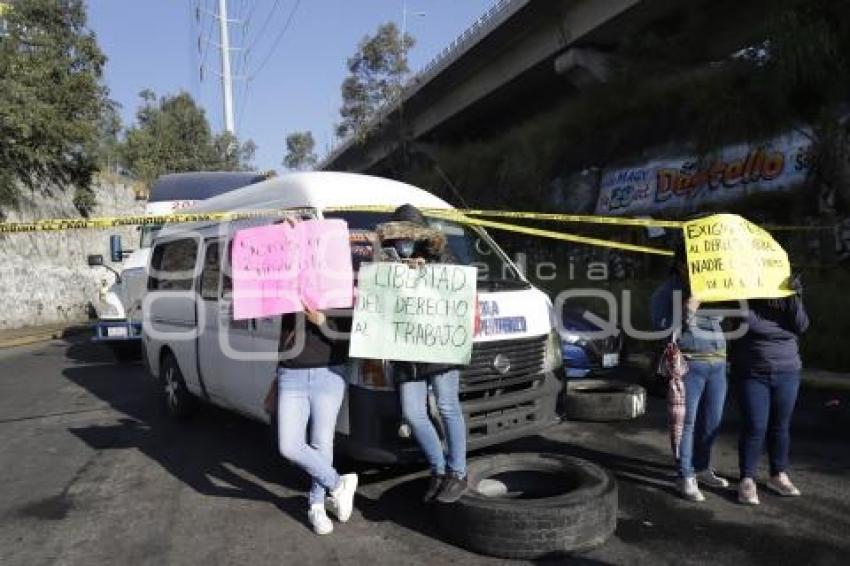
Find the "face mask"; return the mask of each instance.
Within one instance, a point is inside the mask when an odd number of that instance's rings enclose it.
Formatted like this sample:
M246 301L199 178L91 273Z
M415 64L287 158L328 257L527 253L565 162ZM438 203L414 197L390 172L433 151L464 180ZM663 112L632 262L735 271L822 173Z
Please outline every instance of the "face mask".
M393 246L401 257L406 259L411 257L413 255L415 248L415 241L411 240L403 239L401 240L396 240L393 242Z

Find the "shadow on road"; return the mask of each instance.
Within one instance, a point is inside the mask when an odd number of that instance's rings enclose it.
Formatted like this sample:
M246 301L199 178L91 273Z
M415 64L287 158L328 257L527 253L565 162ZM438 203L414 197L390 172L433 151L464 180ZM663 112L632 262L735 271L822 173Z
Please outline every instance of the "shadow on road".
M71 432L95 450L135 448L159 464L177 478L204 495L262 501L270 503L304 523L306 503L303 496L282 497L262 484L278 484L291 490L306 491L308 484L302 474L276 455L271 445L267 429L262 425L210 406L203 406L194 417L184 422L176 422L170 419L161 407L159 392L154 383L144 375L140 365L97 364L68 368L63 371L65 377L127 416L114 425L71 428Z
M843 501L818 501L816 495L780 503L789 516L781 520L769 517L779 511L766 496L763 509L740 508L733 520L721 520L709 506L684 505L673 493L675 470L664 444L648 445L637 438L648 431L663 432L666 419L662 401L651 401L646 417L614 425L566 424L556 434L522 439L484 452L524 451L565 453L590 460L612 471L620 482L620 516L616 536L621 542L663 557L696 549L709 561L713 553L728 557L730 544L751 564L796 563L841 564L836 558L850 554L850 548L823 540L808 540L794 529L795 516L826 525L830 533L850 529L850 506ZM62 375L125 415L115 424L73 428L69 430L95 450L136 448L174 476L203 495L269 502L304 525L305 496L309 484L304 474L276 455L265 426L214 407L204 406L193 419L178 424L164 413L155 383L146 377L141 366L113 364L108 352L77 340L69 340L67 357L84 363L64 370ZM432 509L418 502L427 481L423 473L407 479L413 468L381 468L339 460L341 469L354 469L362 474L364 490L357 497L356 505L367 522L391 522L432 539L445 540L438 529ZM830 475L845 472L850 453L834 453L843 443L814 441L809 435L829 423L820 411L824 398L801 395L799 411L803 432L795 437L794 464L811 466ZM595 438L616 437L617 447L606 443L581 446L567 440L571 426ZM729 404L723 433L734 433L737 426L737 406ZM576 557L576 564L602 564L593 553ZM717 490L716 494L734 502L734 490ZM297 491L300 495L282 496L276 486ZM388 481L387 490L378 485Z
M842 557L850 556L850 543L839 545L823 539L814 540L796 529L799 520L824 526L824 534L844 533L850 531L850 505L812 495L797 499L778 498L762 490L762 506L754 508L738 505L734 486L727 489L702 487L704 491L726 500L719 504L732 506L734 520L726 520L707 504L695 505L681 501L674 487L676 472L668 453L658 448L643 446L625 446L616 452L596 449L542 437L519 440L501 447L503 451L536 451L566 454L594 462L614 473L620 483L619 497L620 515L615 536L622 541L663 556L671 556L671 547L681 546L682 556L698 547L701 556L728 555L730 545L746 556L745 563L765 566L779 563L846 564ZM794 457L801 464L809 465L809 457ZM643 458L634 456L636 449L646 454ZM630 423L617 423L617 429Z

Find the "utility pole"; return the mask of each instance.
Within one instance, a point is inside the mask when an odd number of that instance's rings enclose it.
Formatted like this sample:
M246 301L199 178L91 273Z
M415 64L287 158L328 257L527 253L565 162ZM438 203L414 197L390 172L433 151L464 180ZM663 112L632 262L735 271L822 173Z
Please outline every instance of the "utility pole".
M218 17L220 28L221 73L223 95L225 130L236 136L233 106L233 93L230 60L230 51L229 22L227 12L227 0L219 0L219 12Z

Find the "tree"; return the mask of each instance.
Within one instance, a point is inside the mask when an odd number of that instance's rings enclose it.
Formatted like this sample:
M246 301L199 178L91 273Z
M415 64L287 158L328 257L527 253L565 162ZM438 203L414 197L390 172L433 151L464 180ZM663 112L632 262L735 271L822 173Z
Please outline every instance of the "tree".
M286 137L286 142L287 152L283 160L283 165L291 170L301 170L315 167L318 159L315 153L315 141L311 130L304 132L293 132Z
M5 7L2 17L5 30L0 40L0 171L0 204L15 204L22 186L32 189L45 183L60 188L87 189L97 165L97 145L101 118L108 105L107 90L101 79L106 58L99 48L94 35L87 27L87 15L83 0L21 0Z
M340 86L343 102L339 112L342 119L336 126L336 133L339 138L355 135L361 138L366 134L366 126L382 106L395 100L400 96L403 76L409 71L406 53L415 43L414 38L406 32L402 38L396 25L392 22L380 25L374 36L367 36L362 39L355 54L347 60L349 74Z
M138 94L143 102L136 114L136 124L127 130L122 152L127 167L133 176L149 184L162 174L203 170L239 170L250 169L256 146L251 140L241 143L228 131L217 136L213 134L203 109L199 108L191 96L185 92L172 96L165 96L157 100L156 94L147 89Z
M105 106L98 123L98 129L96 147L97 162L99 170L109 172L115 172L121 162L121 144L120 137L123 127L118 110L120 107L118 103L110 101Z

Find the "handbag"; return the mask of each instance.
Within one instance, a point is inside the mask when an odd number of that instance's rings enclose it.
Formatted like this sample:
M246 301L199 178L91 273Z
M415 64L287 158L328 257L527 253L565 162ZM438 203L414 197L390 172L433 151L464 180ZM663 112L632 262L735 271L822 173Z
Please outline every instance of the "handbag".
M675 378L680 379L686 375L689 369L687 361L678 344L678 333L674 332L671 336L670 340L666 345L658 360L656 370L657 375L668 381Z

